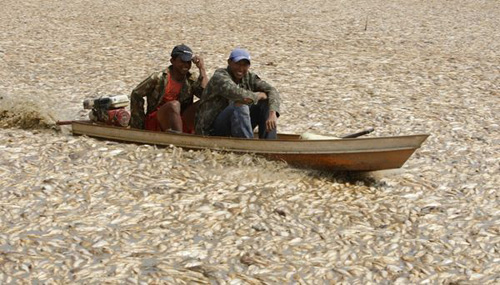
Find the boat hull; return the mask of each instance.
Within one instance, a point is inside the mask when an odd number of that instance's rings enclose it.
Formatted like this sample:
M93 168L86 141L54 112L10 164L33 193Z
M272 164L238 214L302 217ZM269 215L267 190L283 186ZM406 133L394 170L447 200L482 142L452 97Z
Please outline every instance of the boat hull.
M374 171L378 170L399 168L403 166L403 165L413 153L416 149L408 149L406 150L397 150L379 151L356 153L342 153L320 154L275 154L265 155L267 158L275 160L282 160L295 167L306 168L329 171Z
M300 140L298 135L279 135L277 140L244 139L221 137L207 137L194 135L157 132L77 122L72 122L72 133L74 134L118 141L165 146L173 145L179 147L196 150L207 149L240 153L252 153L264 156L271 159L284 161L293 166L331 171L370 171L395 168L400 168L428 136L427 134L406 136L346 139L334 140Z

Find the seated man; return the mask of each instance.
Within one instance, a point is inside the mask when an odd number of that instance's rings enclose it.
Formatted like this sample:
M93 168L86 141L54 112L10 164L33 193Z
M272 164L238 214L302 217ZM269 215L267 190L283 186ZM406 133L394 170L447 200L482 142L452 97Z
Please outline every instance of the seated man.
M277 90L269 84L262 80L255 74L249 71L251 61L249 53L245 50L237 48L231 52L228 61L228 67L217 69L204 90L196 115L195 133L202 135L229 136L247 138L253 138L253 130L257 125L259 129L259 138L270 139L277 139L277 119L279 115L280 98Z
M190 133L194 133L194 123L195 107L193 103L193 95L200 96L208 81L203 60L200 56L193 56L192 50L187 46L182 44L174 47L171 53L170 66L165 70L153 73L133 90L131 96L131 114L130 127L155 131L165 131L170 130L179 132L182 131ZM189 72L192 62L199 68L200 76L197 78ZM147 111L145 114L144 105L144 96L147 100Z

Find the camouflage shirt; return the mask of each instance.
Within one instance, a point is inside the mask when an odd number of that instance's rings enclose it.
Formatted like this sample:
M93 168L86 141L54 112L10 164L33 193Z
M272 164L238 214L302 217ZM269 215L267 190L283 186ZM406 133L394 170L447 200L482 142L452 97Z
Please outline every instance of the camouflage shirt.
M130 126L134 128L144 129L144 123L146 115L156 110L161 105L162 101L168 81L168 72L172 69L171 65L167 70L153 73L136 87L132 92L130 106L131 113ZM203 90L201 83L202 77L195 78L196 76L188 72L179 95L179 101L181 104L181 109L183 110L188 106L193 103L193 95L200 97ZM146 97L147 103L147 112L145 112L144 107L145 102L144 97Z
M257 92L262 92L267 93L270 110L279 112L280 102L279 92L269 84L259 78L256 74L249 72L244 76L240 83L236 83L234 78L231 74L229 67L217 69L204 90L201 99L196 115L195 132L200 135L213 135L213 124L217 116L228 106L230 101L237 102L247 98L251 99L253 103L257 103Z

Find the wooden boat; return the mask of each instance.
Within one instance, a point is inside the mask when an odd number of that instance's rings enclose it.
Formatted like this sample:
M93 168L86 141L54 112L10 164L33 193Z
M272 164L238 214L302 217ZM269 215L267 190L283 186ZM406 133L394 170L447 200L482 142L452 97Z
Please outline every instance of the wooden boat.
M239 153L252 153L276 160L282 160L293 166L297 167L331 171L370 171L396 168L400 168L414 152L426 139L429 135L425 134L403 136L354 138L325 140L302 140L299 135L279 134L277 140L246 139L222 137L209 137L187 134L156 132L97 124L85 122L71 122L73 134L118 141L165 146L173 145L187 149L199 150L206 149Z

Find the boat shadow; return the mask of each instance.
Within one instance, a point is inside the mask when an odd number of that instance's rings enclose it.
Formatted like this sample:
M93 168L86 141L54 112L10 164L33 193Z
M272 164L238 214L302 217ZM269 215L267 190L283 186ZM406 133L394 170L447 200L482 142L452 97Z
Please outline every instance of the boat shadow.
M316 170L308 169L308 175L312 178L324 179L332 183L348 184L353 185L357 185L371 187L382 187L386 184L380 180L385 177L391 176L397 173L401 173L400 169L389 170L373 171L332 171Z

